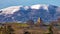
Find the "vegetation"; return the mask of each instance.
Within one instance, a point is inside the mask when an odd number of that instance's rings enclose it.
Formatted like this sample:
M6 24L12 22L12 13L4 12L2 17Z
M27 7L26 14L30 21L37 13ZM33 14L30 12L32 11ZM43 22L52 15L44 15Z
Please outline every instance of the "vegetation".
M32 33L32 34L53 34L56 33L55 31L58 31L56 30L57 27L54 29L54 26L56 26L56 23L58 23L57 25L60 25L60 19L58 21L55 22L55 21L54 22L53 21L48 25L42 23L42 20L40 21L40 19L38 19L37 23L35 24L33 20L29 20L26 23L16 23L16 22L13 22L13 23L4 23L0 25L0 34L28 34L28 33L31 34ZM40 26L42 26L40 27ZM42 25L41 24L42 24ZM54 29L54 30L53 30ZM60 34L60 33L59 33Z
M13 34L13 30L14 32L13 28L10 27L12 26L8 26L4 25L6 26L1 26L0 29L0 34Z
M52 31L53 26L51 25L49 25L49 33L47 34L53 34L53 29Z

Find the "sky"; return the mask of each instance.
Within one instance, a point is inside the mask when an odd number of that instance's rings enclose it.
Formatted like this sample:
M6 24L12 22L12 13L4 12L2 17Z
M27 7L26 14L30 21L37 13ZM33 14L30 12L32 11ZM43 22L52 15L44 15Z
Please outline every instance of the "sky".
M25 6L29 6L37 4L41 4L52 5L60 6L60 0L0 0L0 9L1 9L11 6L21 6L19 5Z

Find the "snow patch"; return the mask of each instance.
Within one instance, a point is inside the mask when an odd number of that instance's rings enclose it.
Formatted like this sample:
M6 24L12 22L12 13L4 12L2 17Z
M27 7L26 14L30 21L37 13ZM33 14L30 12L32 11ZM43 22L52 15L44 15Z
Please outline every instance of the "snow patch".
M0 9L3 11L2 14L12 14L17 11L21 9L19 8L22 6L13 6L11 7L6 8L4 9Z
M24 8L25 10L29 9L29 6L25 6Z
M38 9L42 6L38 4L37 5L33 5L32 4L31 9Z
M39 8L43 7L43 9L48 10L48 5L42 4L36 4L38 5L33 5L32 4L31 9L41 9Z
M48 10L48 5L43 5L43 8L46 10Z

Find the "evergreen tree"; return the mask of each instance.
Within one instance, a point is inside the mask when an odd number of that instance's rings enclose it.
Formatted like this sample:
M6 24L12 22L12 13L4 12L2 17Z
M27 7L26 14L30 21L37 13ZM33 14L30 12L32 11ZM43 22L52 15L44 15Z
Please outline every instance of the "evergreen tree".
M52 28L54 27L51 25L49 27L49 33L47 34L53 34Z
M2 34L2 26L0 26L0 34Z

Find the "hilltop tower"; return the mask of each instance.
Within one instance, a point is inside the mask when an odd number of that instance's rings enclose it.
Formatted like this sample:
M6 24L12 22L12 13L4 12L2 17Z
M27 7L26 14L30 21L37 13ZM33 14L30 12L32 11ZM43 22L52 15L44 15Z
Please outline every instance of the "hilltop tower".
M43 24L43 22L41 18L38 18L36 25L39 26Z

